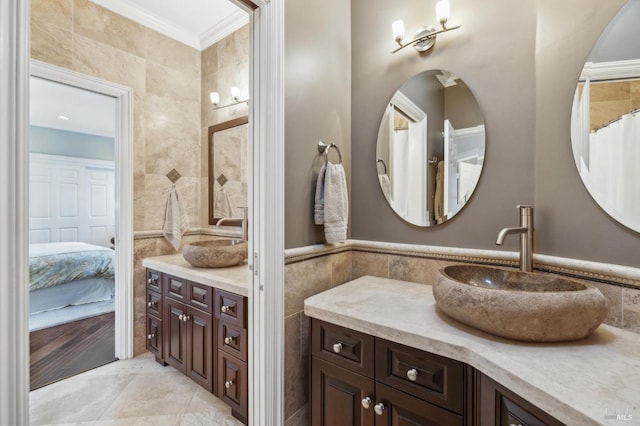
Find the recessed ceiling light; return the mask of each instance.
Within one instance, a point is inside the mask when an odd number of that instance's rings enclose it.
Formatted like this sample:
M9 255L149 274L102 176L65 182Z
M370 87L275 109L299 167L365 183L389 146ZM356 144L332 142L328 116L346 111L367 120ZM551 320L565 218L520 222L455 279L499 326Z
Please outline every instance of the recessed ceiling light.
M58 114L57 119L62 120L66 120L64 121L70 120L70 117L63 115L59 115Z

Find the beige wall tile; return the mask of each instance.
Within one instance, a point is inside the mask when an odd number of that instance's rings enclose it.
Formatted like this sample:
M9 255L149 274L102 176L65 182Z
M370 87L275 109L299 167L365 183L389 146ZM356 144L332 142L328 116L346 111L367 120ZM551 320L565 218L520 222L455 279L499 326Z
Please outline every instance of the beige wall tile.
M210 46L201 52L201 65L202 75L204 75L215 71L218 67L218 45L217 43L211 46Z
M144 93L146 89L145 80L145 60L142 58L113 47L109 45L93 39L85 37L76 33L73 42L73 57L72 66L74 70L97 77L101 78L133 88L134 92Z
M389 278L432 285L439 275L439 269L450 264L460 262L452 262L433 259L419 258L404 256L399 256L391 255L389 258Z
M145 28L144 26L95 4L87 0L74 0L74 8L73 12L74 30L77 35L81 35L111 46L115 48L144 58L145 54Z
M146 334L147 336L146 328L146 324L142 325L134 325L134 356L142 354L146 352Z
M618 82L594 83L590 84L590 101L595 102L621 100L628 100L630 95L630 83L627 81L622 81Z
M66 68L70 68L72 63L72 34L71 27L66 27L49 24L45 21L36 20L32 20L31 25L31 58Z
M201 69L201 52L193 48L159 33L153 30L147 28L146 37L146 56L147 60L197 77L193 77L199 80Z
M352 272L352 258L351 251L346 252L329 255L328 257L331 265L332 276L331 281L332 286L343 284L351 280Z
M307 426L309 421L308 417L309 415L309 405L305 404L304 406L297 411L290 417L285 421L285 426Z
M636 333L640 333L640 289L622 288L623 297L622 302L623 315L622 328Z
M385 278L389 278L389 255L383 254L353 251L352 254L352 279L355 279L365 275L370 275Z
M331 265L329 260L325 257L320 257L301 262L290 264L285 266L285 316L289 316L294 314L303 310L303 302L306 298L331 288Z
M607 324L617 327L622 327L622 322L623 310L622 301L623 289L624 288L607 284L595 282L590 282L601 291L607 301L608 309L608 314L604 321Z
M176 70L172 68L148 61L147 59L146 68L146 90L148 94L153 94L163 98L168 98L172 100L178 100L195 101L200 105L200 77L199 70L194 71L189 69L188 64L185 70ZM198 109L194 113L198 115Z
M308 400L308 357L303 357L300 351L300 321L301 313L297 313L289 317L285 318L285 346L287 349L285 353L285 418L288 418L301 408Z

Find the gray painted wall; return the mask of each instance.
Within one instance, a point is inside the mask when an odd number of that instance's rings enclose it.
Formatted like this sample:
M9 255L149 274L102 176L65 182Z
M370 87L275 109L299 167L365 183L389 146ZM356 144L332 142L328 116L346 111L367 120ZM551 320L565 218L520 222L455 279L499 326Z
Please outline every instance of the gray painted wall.
M434 50L426 55L419 55L412 47L391 55L394 44L391 33L391 21L404 18L408 35L421 25L436 23L434 3L415 0L399 2L392 0L352 0L352 183L352 237L357 239L478 248L493 248L498 231L503 227L518 224L516 204L534 203L535 78L536 2L519 2L516 8L509 0L456 0L451 3L452 21L463 23L463 28L439 37ZM376 180L374 163L376 134L386 101L401 83L418 73L430 69L444 69L459 75L472 90L484 114L487 136L485 168L470 203L463 211L445 224L428 228L419 228L402 221L387 204ZM511 238L505 249L516 250L518 238Z
M114 154L115 144L113 138L86 134L36 126L30 126L30 152L37 153L94 159L110 161L114 161Z
M360 239L473 248L517 250L517 238L509 237L504 247L493 245L499 229L518 224L516 204L533 203L536 209L536 252L546 254L640 267L640 235L618 224L599 208L583 186L573 162L569 135L571 103L578 75L601 31L626 1L583 0L520 2L516 8L510 0L457 0L451 3L452 21L464 24L461 29L439 37L434 50L429 55L419 55L410 48L393 55L389 52L394 48L390 27L394 19L404 19L408 34L421 25L435 22L433 6L421 0L351 0L351 147L353 159L351 173L351 238ZM484 115L487 137L485 168L471 201L463 211L445 224L429 228L417 228L399 219L385 201L376 178L375 151L378 128L387 100L405 80L427 69L446 69L459 75L472 90ZM312 226L315 138L325 130L341 136L346 152L349 138L345 134L349 113L344 111L348 81L348 41L343 33L345 11L334 10L337 21L327 28L322 25L339 3L332 2L318 18L289 0L287 15L287 248L324 241ZM323 92L324 96L310 101L309 95ZM324 64L321 70L315 69L316 64ZM315 76L299 71L302 67Z
M640 27L639 23L640 19L640 0L629 0L602 33L600 37L591 50L588 61L593 62L604 62L637 59L640 59Z
M350 116L351 100L351 43L350 6L348 1L328 0L314 3L291 0L287 0L285 6L285 118L285 218L286 224L285 247L290 248L325 242L322 227L313 225L313 210L315 182L324 157L319 154L316 147L319 140L336 143L341 151L349 185L351 178L350 164L351 124ZM336 162L337 156L332 152L331 159Z

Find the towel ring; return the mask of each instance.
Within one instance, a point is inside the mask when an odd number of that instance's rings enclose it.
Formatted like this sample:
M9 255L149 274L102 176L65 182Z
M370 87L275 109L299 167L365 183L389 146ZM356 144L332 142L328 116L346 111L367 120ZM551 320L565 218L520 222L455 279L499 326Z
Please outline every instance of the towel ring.
M329 160L329 156L328 158L329 151L332 147L333 148L337 151L339 158L339 164L342 164L342 156L340 151L337 145L333 143L327 144L322 141L319 141L317 146L320 153L324 153L325 155L325 165Z

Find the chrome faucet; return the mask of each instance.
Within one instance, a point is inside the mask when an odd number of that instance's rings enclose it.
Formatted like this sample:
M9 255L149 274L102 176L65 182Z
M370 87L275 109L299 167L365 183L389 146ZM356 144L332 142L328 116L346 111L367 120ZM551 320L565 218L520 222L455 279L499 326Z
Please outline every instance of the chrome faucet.
M496 245L503 245L505 237L509 234L520 234L520 270L526 272L533 272L533 207L529 205L518 205L517 207L520 211L520 226L518 227L505 228L500 231L496 241Z
M241 210L241 217L237 218L229 217L231 218L222 218L217 221L215 225L220 226L226 222L235 221L241 221L241 228L242 238L244 241L248 241L248 207L244 206L237 208Z

